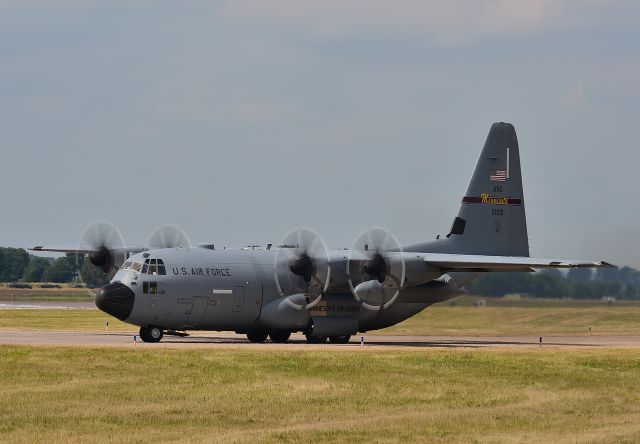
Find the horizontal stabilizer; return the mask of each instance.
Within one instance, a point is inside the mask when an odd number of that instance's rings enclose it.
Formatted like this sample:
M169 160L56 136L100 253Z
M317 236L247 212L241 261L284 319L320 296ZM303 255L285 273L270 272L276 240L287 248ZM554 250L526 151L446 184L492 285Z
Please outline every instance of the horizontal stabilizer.
M595 268L612 267L613 265L603 261L591 261L560 259L549 259L524 257L502 256L466 255L433 253L425 253L424 260L428 265L442 269L444 271L505 271L509 270L518 271L529 268L537 269L542 268Z

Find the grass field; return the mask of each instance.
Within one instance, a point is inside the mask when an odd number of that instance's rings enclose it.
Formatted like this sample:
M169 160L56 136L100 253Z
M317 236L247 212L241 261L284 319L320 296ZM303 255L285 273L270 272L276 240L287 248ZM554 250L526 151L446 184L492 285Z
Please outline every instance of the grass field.
M623 303L617 302L610 306L601 301L526 300L516 301L487 300L487 307L474 307L468 302L470 298L464 298L453 307L447 303L434 305L412 318L382 331L388 334L461 335L551 335L555 334L570 335L588 334L590 325L594 335L640 335L640 304L636 302L632 303Z
M640 351L636 349L575 350L570 349L500 350L426 350L422 351L359 349L331 351L250 351L235 349L181 349L45 348L21 346L0 346L0 442L316 442L618 442L640 441Z
M591 325L593 335L640 335L640 302L617 302L610 306L601 301L575 301L530 299L516 300L487 299L487 307L473 307L474 298L466 297L455 301L453 306L449 303L437 304L398 325L369 334L436 335L474 335L478 336L515 335L586 335ZM135 331L136 327L124 323L98 310L62 310L40 309L36 310L0 310L0 330L38 330L42 329L57 330L104 331L105 322L109 321L109 331Z
M105 331L105 322L109 322L108 331L136 331L137 327L125 323L97 309L26 309L24 310L0 310L0 330L58 330L81 331Z
M640 442L640 348L473 349L400 349L350 348L302 351L228 348L185 349L179 348L121 348L0 346L0 442L309 442L624 442ZM467 297L429 308L413 318L379 333L451 335L586 334L590 324L594 334L640 334L640 304L590 301L487 299L488 307L473 307L474 298ZM105 321L109 320L109 331L133 331L137 329L94 309L41 309L37 310L0 310L0 330L65 330L104 331Z
M68 285L63 285L63 288L40 288L35 283L33 289L19 289L11 288L6 285L0 285L0 302L5 301L57 301L61 302L74 301L94 301L94 296L87 288L73 288Z

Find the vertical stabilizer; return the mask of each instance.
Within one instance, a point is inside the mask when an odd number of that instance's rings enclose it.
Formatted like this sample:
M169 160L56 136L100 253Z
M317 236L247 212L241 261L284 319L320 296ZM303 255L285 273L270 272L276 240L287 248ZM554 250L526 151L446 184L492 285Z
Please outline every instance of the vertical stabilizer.
M518 142L513 124L499 122L492 125L458 213L446 238L435 241L408 247L407 251L441 252L463 254L501 255L506 256L529 256L529 251Z

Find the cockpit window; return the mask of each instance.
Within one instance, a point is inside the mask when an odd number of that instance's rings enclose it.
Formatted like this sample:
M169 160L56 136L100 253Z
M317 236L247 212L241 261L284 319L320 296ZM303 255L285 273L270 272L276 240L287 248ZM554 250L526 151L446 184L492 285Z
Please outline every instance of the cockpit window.
M164 264L162 259L146 259L144 265L142 265L142 274L159 275L166 275L166 268Z
M141 269L143 264L135 262L131 265L131 269L134 271L139 272Z
M166 275L166 269L162 259L158 259L157 262L158 274L161 275Z
M122 270L126 270L129 269L132 263L131 261L128 261L124 263L122 267Z
M156 259L150 259L149 268L148 272L153 275L157 275L157 263Z

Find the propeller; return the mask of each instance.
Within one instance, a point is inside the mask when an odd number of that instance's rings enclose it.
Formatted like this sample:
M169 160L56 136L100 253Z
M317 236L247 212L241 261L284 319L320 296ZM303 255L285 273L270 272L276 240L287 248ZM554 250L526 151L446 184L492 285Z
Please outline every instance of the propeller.
M347 272L349 287L356 300L360 302L362 306L370 310L377 311L388 308L396 300L405 281L406 269L401 247L394 235L384 228L371 228L358 236L353 245L347 266Z
M83 232L81 239L81 245L93 250L89 255L90 262L95 266L101 269L104 273L108 273L114 268L118 269L126 259L126 254L123 237L114 225L107 222L102 221L89 225Z
M158 227L152 232L148 239L147 244L150 249L171 248L176 248L180 247L187 248L191 248L191 242L185 232L179 226L165 224Z
M286 299L287 304L296 309L308 309L314 306L319 302L329 285L331 271L327 249L325 244L315 231L304 228L292 231L284 238L276 256L275 279L280 295L293 295L301 293L305 295L305 304L298 303L291 298Z

